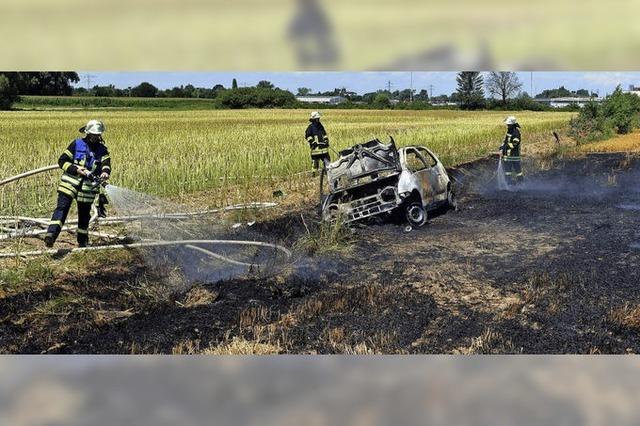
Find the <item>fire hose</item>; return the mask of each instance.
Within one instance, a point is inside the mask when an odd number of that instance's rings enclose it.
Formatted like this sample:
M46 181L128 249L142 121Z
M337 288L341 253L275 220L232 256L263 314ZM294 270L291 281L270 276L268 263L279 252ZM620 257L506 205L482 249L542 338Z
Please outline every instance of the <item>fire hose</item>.
M0 258L30 257L44 255L56 255L81 252L168 246L182 246L202 253L210 257L240 266L253 267L259 267L264 265L239 261L195 245L200 244L233 245L271 248L285 255L287 261L292 257L292 253L286 248L281 245L257 241L241 240L179 240L173 241L145 240L141 242L126 244L116 244L69 249L52 249L10 253L0 253ZM174 213L124 216L105 219L99 219L95 213L89 223L97 222L107 224L121 223L139 220L180 220L213 213L248 208L261 208L276 207L277 203L251 203L239 205L229 206L224 208L207 210L190 213ZM14 231L4 235L0 235L0 240L7 240L24 237L35 237L48 232L43 229L25 231L17 229L18 223L28 223L43 226L48 225L48 220L44 218L34 218L23 216L9 217L3 215L0 219L0 228L11 229L1 225L15 224ZM52 165L26 172L0 181L0 186L34 175L56 169L58 165ZM68 222L66 226L62 228L62 232L74 232L78 226L67 226L78 223L76 219ZM90 231L91 234L113 238L117 236ZM100 182L94 178L96 183Z

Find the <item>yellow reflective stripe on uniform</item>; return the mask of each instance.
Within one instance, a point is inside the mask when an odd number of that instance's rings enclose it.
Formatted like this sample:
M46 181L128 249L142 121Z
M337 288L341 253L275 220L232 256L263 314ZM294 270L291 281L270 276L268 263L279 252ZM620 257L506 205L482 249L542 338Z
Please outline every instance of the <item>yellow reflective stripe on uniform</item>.
M78 191L78 188L77 188L73 185L67 182L63 181L62 180L59 184L59 187L64 187L75 193L79 192Z
M60 181L68 183L74 186L79 186L81 183L81 179L77 178L74 177L67 174L63 174Z
M514 138L511 140L515 142L516 141L520 142L520 139L518 138Z
M88 234L88 230L83 230L85 229L78 228L77 231L77 233L86 235Z
M73 153L71 153L68 149L64 151L64 155L65 153L69 158L73 158L74 157Z
M507 144L510 149L513 149L514 148L514 144L510 143Z
M105 155L107 156L103 156L101 159L102 163L103 162L110 159L111 158L110 155Z
M77 194L64 187L60 186L57 189L57 191L67 195L75 199L76 195Z
M62 227L63 224L61 220L51 220L50 223L50 225L57 225L61 227Z
M102 169L103 171L107 170L109 171L112 169L108 166L103 166Z
M66 172L68 169L72 164L71 162L65 162L62 166L62 170Z

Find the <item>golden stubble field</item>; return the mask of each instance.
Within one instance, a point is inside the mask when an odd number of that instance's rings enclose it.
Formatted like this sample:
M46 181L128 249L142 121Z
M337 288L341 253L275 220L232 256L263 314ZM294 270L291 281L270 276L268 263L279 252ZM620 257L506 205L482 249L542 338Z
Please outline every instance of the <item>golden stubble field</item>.
M190 193L220 189L231 186L250 191L266 179L286 177L310 169L309 150L304 138L309 110L141 111L84 111L17 111L0 113L0 144L3 154L0 166L0 179L55 162L60 154L72 140L80 135L77 129L89 119L96 118L105 121L107 130L104 136L112 155L113 167L112 184L159 196L183 196ZM509 113L499 112L368 110L326 110L323 119L333 149L338 150L376 137L385 141L391 134L398 145L423 144L434 150L447 166L479 157L496 150L504 135L503 119ZM59 173L53 172L29 182L0 188L0 212L11 213L19 205L30 210L44 212L50 207ZM551 131L565 128L572 113L550 112L524 112L516 114L521 124L525 144L549 140Z

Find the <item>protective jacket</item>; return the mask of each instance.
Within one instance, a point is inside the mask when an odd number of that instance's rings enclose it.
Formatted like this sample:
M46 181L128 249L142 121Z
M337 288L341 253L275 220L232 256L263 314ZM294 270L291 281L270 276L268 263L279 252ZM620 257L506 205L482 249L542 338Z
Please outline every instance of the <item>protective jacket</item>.
M521 136L519 128L515 125L509 126L502 146L502 153L505 158L505 161L510 161L506 159L508 158L513 161L520 160L520 150Z
M521 166L521 135L518 124L513 125L509 125L505 137L504 141L501 147L502 155L502 159L504 162L504 169L506 177L509 183L516 183L522 181L523 177L523 174Z
M62 193L74 198L81 203L92 203L99 191L99 186L95 185L91 180L78 174L78 168L83 167L90 171L93 175L99 175L103 173L111 174L111 162L109 153L106 146L100 143L92 144L87 143L84 139L78 138L72 142L59 158L58 163L64 172L57 190Z
M325 130L323 126L319 120L311 120L311 122L307 128L305 134L306 141L309 143L311 150L311 155L312 157L328 155L329 149L329 140Z

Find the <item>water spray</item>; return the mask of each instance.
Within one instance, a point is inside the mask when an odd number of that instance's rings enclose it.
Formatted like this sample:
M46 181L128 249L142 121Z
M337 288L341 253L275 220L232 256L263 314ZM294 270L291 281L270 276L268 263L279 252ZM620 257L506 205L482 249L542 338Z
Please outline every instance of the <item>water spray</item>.
M501 156L498 158L498 162L496 174L496 178L497 182L498 190L509 190L509 185L506 179L506 175L505 175L502 157Z
M191 238L167 241L155 239L144 239L137 243L123 244L115 244L69 249L53 249L6 253L0 253L0 258L30 257L44 255L60 255L70 253L123 249L180 246L204 254L210 258L222 261L229 264L249 268L259 268L269 266L265 263L255 262L246 262L234 259L200 246L205 245L264 248L272 249L276 253L282 254L287 262L291 259L292 253L285 247L277 244L247 240L215 239L195 239ZM189 213L164 213L140 214L118 217L112 217L102 220L93 214L90 223L114 224L145 220L168 221L184 220L208 214L246 208L267 208L277 206L277 203L251 203L240 205L236 205L223 208ZM13 229L7 228L10 232L0 236L0 240L8 240L27 237L37 237L45 233L49 220L45 218L34 218L23 216L17 217L0 217L0 225L15 225ZM52 170L59 169L57 165L52 165L34 170L0 181L0 186L37 174ZM92 182L95 188L102 186L109 194L111 189L120 189L97 176L90 173L85 178ZM69 226L78 222L71 219L61 231L66 232L75 232L78 226ZM122 240L120 236L91 231L92 235ZM145 195L130 191L136 194Z

